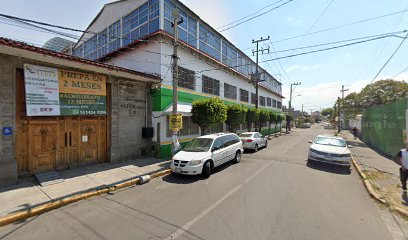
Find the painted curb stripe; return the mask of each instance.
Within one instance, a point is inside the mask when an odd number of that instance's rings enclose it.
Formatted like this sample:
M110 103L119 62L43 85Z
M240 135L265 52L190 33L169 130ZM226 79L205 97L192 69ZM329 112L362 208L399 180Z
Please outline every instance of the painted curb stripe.
M0 218L0 226L4 226L13 223L24 220L61 207L76 202L106 193L113 192L119 189L129 187L138 183L139 183L139 178L131 180L122 183L97 189L88 190L88 192L76 194L76 195L58 200L42 204L42 205L13 213ZM161 171L145 175L150 175L152 179L167 175L171 173L171 169L168 169Z

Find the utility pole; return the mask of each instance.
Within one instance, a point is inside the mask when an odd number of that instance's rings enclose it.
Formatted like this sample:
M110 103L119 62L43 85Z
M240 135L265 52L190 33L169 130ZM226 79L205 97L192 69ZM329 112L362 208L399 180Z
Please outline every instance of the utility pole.
M298 83L291 83L290 89L290 93L289 108L289 115L291 115L292 111L292 96L294 89L295 91L296 86L301 85L301 82L296 82ZM290 121L286 121L286 129L290 131L291 129L290 125Z
M174 19L172 25L174 29L173 51L172 59L173 61L172 69L173 71L173 107L172 114L175 116L178 112L177 106L178 104L178 80L179 76L178 69L178 58L179 60L178 51L178 25L182 23L183 19L179 20L180 16L180 10L175 8L172 12ZM173 155L175 155L179 147L179 143L177 137L178 129L173 129L172 134L172 145L173 149L172 150Z
M341 127L340 114L340 97L338 97L338 104L337 108L338 112L337 110L338 114L338 133L342 132L341 131Z
M347 89L344 89L344 85L342 85L342 89L340 91L342 94L342 102L341 100L342 104L344 100L344 92L349 91L348 87ZM341 115L341 120L339 117L339 121L341 122L344 122L344 113L342 110ZM341 128L341 125L340 126Z
M261 82L259 74L259 53L260 51L262 55L266 50L269 54L270 47L268 45L268 48L264 49L262 46L260 50L259 47L259 43L262 42L271 40L269 35L265 40L262 36L260 39L256 40L253 39L251 43L256 44L256 50L252 50L253 55L257 54L256 55L256 69L255 76L252 76L252 81L254 85L256 91L255 96L255 108L258 109L259 99L258 94L259 96L259 82ZM256 131L258 131L258 123L256 123L255 130Z

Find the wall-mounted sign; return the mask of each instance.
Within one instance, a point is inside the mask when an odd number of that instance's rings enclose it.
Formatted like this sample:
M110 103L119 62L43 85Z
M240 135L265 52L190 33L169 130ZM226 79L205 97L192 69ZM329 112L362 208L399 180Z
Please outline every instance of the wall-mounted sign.
M169 126L170 130L174 131L179 130L183 128L182 119L182 114L172 114L168 117L170 117Z
M12 135L13 131L12 127L3 127L2 132L3 136L7 136Z
M24 64L27 110L27 115L30 116L87 115L106 115L106 76L76 72L27 64Z
M46 67L38 66L28 64L24 64L25 85L27 116L56 116L60 115L59 89L58 78L58 70L54 68L50 68Z

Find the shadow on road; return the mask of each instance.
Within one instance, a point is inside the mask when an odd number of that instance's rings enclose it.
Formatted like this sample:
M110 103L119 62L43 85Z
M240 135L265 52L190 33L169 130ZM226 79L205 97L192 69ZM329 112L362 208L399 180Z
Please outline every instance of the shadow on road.
M402 195L402 201L403 199L402 203L403 205L408 206L408 197L407 192L403 192Z
M185 175L172 173L162 178L165 182L169 183L178 184L189 184L202 180L206 180L200 175ZM215 168L212 173L211 175L215 175L222 172L224 170L235 164L231 162L228 162L224 164Z
M316 162L308 161L306 165L310 168L316 170L323 171L336 174L345 175L350 175L351 173L351 169L348 167L334 165L318 162Z

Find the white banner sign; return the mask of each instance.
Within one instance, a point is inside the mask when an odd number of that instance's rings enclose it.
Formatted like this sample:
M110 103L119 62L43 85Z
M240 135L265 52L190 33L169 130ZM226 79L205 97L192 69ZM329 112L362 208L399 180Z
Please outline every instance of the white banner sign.
M59 87L58 76L58 69L39 66L27 64L24 64L25 86L26 94L26 98L27 116L56 116L60 115Z

